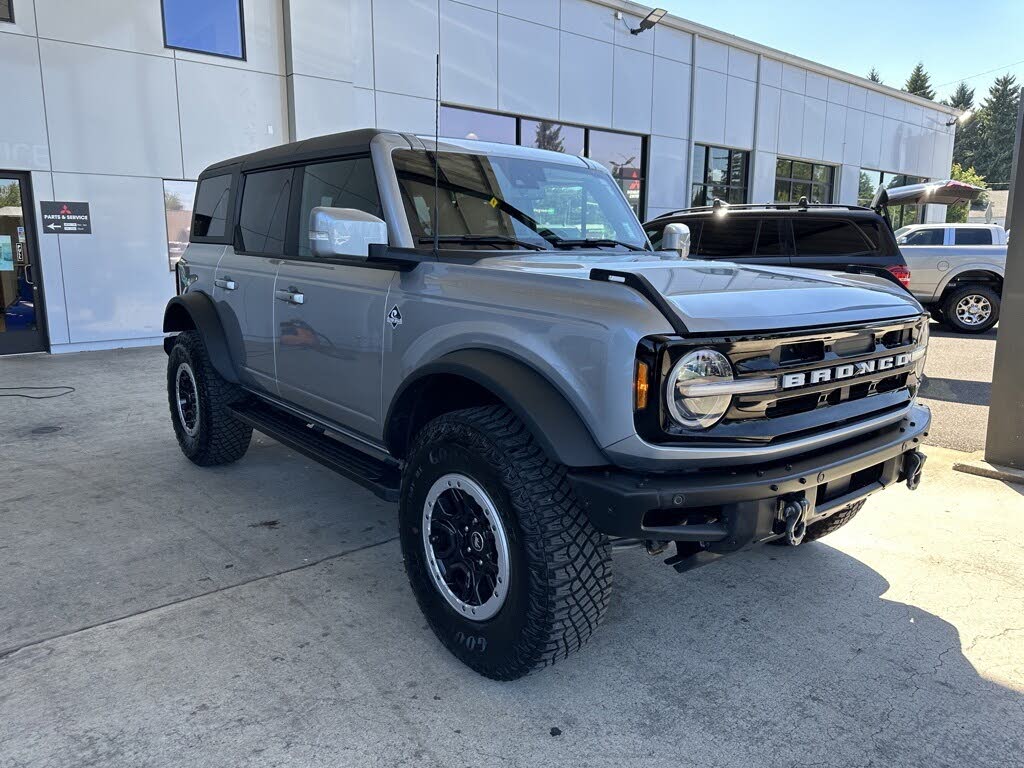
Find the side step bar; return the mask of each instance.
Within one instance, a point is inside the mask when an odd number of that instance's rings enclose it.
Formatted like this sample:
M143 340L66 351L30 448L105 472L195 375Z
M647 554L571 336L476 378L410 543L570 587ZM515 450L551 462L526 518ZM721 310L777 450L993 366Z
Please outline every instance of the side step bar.
M376 459L348 446L326 434L324 428L261 402L254 402L231 407L231 411L235 418L250 425L255 429L366 488L385 501L398 502L400 487L400 471L397 467Z

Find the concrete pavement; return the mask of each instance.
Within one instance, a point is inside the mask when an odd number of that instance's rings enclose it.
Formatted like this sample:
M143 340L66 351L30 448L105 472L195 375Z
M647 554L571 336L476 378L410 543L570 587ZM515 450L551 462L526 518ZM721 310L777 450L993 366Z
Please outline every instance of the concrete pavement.
M801 765L1024 766L1024 488L949 471L959 453L930 446L925 485L913 494L901 487L875 497L852 523L826 540L794 549L761 547L682 576L636 550L615 555L615 593L608 617L587 648L560 665L509 685L483 680L453 660L428 630L407 587L394 531L395 508L264 437L233 467L201 471L179 455L166 414L162 351L135 350L0 361L0 386L70 384L76 392L50 400L0 399L0 431L5 481L0 494L0 766L362 766L602 765L784 766Z

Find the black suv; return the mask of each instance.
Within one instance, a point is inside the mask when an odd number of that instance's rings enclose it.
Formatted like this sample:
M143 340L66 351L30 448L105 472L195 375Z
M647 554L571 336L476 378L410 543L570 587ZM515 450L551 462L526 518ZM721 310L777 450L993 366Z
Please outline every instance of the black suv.
M674 223L685 224L690 230L690 256L699 259L718 259L744 263L883 274L883 270L900 282L905 288L909 287L910 274L891 229L882 217L873 210L858 206L824 205L800 203L730 205L716 200L713 206L685 209L669 213L647 222L644 227L655 249L661 249L666 225Z

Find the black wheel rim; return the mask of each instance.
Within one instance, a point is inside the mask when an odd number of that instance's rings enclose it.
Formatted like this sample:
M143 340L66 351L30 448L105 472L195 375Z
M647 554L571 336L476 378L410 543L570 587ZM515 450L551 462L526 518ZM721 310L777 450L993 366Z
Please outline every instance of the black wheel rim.
M175 378L175 395L179 420L184 431L191 437L195 437L199 428L199 396L194 374L188 363L181 363L177 370Z
M437 480L428 492L423 511L423 540L428 568L435 587L454 609L471 620L482 621L492 617L500 610L507 594L509 579L509 547L503 524L494 503L480 485L464 474L448 474Z

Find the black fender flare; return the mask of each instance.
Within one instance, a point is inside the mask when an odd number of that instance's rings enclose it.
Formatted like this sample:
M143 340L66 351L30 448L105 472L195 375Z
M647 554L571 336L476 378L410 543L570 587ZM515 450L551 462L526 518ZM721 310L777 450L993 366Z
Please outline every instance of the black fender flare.
M196 330L202 337L211 361L217 373L226 380L232 383L238 383L238 378L228 345L225 333L212 299L204 293L188 293L172 298L165 309L163 321L163 332L168 333L178 333L188 330ZM164 339L164 350L169 354L173 344L173 335Z
M487 390L510 409L521 420L552 459L568 467L588 467L605 466L610 463L579 414L566 398L547 378L525 363L502 353L480 349L467 349L450 353L418 369L402 383L391 402L385 423L385 437L392 451L402 430L393 428L416 385L434 375L452 375L464 378Z

